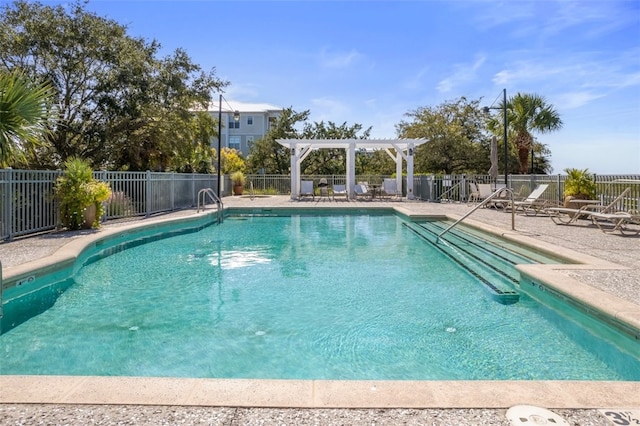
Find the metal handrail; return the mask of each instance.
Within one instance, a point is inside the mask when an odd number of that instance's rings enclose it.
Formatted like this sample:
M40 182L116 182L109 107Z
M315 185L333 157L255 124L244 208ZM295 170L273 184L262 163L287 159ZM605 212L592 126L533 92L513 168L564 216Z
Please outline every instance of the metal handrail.
M482 207L488 203L488 202L497 197L501 192L505 191L509 194L509 198L511 207L512 222L511 227L512 230L515 230L515 209L513 205L514 198L513 197L513 190L509 188L499 188L486 198L479 204L471 209L471 210L440 233L437 237L436 241L439 242L440 238L450 230L469 216L478 209Z
M253 200L255 199L255 193L253 184L252 180L249 180L249 187L250 199Z
M206 195L208 195L211 199L217 206L217 215L218 223L222 223L224 214L223 211L224 206L221 200L214 191L210 188L205 188L198 191L197 203L198 201L197 208L198 213L202 204L202 210L204 211L206 204Z

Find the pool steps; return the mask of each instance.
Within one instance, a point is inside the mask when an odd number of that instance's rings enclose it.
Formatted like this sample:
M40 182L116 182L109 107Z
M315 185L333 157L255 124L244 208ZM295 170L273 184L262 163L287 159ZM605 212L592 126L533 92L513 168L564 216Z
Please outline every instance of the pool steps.
M519 275L514 266L521 258L514 254L505 256L503 251L499 257L494 257L497 251L492 249L492 244L485 242L459 232L449 232L446 239L442 238L438 241L437 235L443 229L434 222L403 222L403 225L424 240L432 244L444 254L480 281L486 288L493 299L503 304L512 304L518 302L520 295L514 288L519 281ZM505 280L512 282L513 286L506 284Z

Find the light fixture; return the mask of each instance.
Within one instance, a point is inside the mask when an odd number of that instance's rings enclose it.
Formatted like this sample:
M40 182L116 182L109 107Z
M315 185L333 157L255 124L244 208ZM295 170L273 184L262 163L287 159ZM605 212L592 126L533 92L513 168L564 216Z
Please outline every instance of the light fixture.
M503 138L504 146L504 179L505 187L508 186L508 128L507 105L507 93L506 88L503 91L503 103L502 107L484 107L483 111L488 114L490 109L503 109L503 122L504 130Z

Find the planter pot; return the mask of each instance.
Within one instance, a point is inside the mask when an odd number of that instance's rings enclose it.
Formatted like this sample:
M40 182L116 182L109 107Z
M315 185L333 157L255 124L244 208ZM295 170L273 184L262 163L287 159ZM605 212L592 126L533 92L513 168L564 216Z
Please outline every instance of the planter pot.
M234 185L233 188L234 195L242 195L243 193L244 186L242 185Z
M86 207L84 213L84 223L83 228L86 229L91 229L96 219L96 205L94 204L90 204L92 205Z

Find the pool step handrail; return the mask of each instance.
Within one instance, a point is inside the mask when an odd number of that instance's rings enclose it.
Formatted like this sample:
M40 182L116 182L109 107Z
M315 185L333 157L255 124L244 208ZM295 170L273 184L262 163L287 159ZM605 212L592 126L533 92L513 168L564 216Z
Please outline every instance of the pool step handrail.
M448 232L478 209L486 205L504 191L508 193L509 197L509 201L511 208L511 213L512 217L511 224L511 229L515 231L515 210L513 207L513 201L514 201L512 189L508 188L501 188L497 189L479 204L475 206L468 212L444 230L436 237L436 242L439 242L442 236Z
M249 180L249 187L250 199L253 201L255 198L255 193L254 189L253 182L252 180Z
M197 203L197 212L200 212L200 207L204 211L206 204L206 198L207 196L216 204L217 208L217 217L218 223L223 223L224 214L223 209L224 207L222 202L213 189L209 188L205 188L198 191Z

